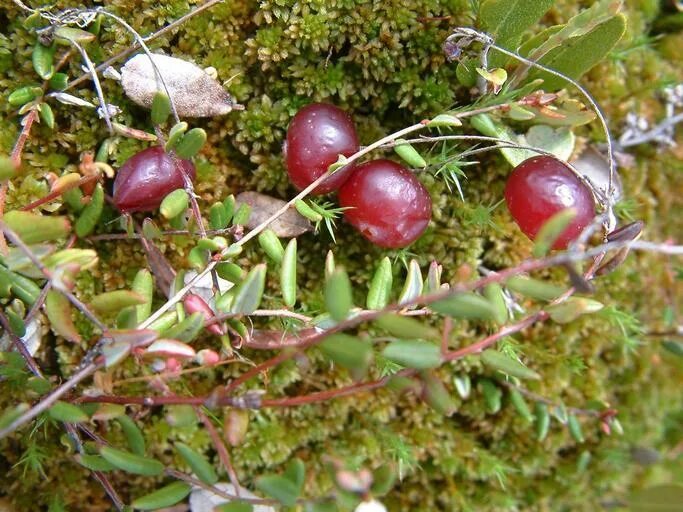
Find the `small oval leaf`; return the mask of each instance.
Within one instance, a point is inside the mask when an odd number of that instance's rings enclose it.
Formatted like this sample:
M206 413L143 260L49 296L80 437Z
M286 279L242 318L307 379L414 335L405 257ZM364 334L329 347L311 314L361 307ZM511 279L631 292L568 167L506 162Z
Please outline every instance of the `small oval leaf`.
M190 484L181 481L177 481L165 486L158 490L134 500L131 504L133 508L140 510L156 510L161 508L170 507L178 503L190 494L192 488Z
M108 446L101 446L100 453L106 460L119 469L133 474L137 474L147 476L156 476L162 474L165 466L160 462L154 459L144 457Z
M403 366L420 370L439 367L442 362L442 355L439 347L431 343L422 341L412 340L398 340L387 345L381 353L384 357Z
M337 267L327 280L325 286L324 295L325 303L327 310L335 321L341 321L346 319L353 304L351 286L347 273L343 268Z

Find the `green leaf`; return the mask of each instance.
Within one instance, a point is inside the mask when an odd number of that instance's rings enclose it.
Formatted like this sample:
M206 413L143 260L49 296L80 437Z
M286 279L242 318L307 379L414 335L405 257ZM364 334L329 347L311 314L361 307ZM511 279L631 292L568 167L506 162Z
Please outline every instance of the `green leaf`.
M547 405L542 402L536 402L535 407L536 427L537 441L543 441L546 437L549 430L550 421L550 417Z
M129 473L147 476L156 476L162 474L165 466L157 460L137 455L108 446L102 446L99 453L109 462L119 469Z
M201 312L196 312L185 318L185 319L166 330L162 331L164 337L188 343L194 340L199 334L204 326L205 318L204 314Z
M481 3L479 11L479 22L482 30L492 36L497 45L514 52L519 45L524 32L539 21L542 17L553 5L553 0L486 0ZM507 57L492 50L489 59L489 66L499 66L507 61Z
M292 238L287 245L282 260L282 265L280 271L280 282L283 301L286 306L291 308L295 305L297 293L297 242L296 238Z
M71 304L67 298L62 294L54 290L49 290L46 297L45 306L45 311L50 323L50 327L55 333L74 343L80 343L81 337L73 321Z
M175 447L179 453L199 480L209 485L213 485L218 481L218 477L214 469L204 456L193 450L185 444L180 442L176 442Z
M583 443L585 439L584 438L579 420L575 415L571 414L568 417L568 427L571 434L575 441L579 443Z
M328 278L325 285L324 295L325 303L327 310L335 321L342 321L347 318L349 312L353 304L351 285L348 276L343 268L337 267Z
M73 42L80 44L84 44L95 40L96 36L89 32L76 28L64 26L58 26L54 31L54 35L58 42L69 45Z
M398 302L401 305L406 304L415 300L422 294L424 284L419 263L414 259L409 262L408 273L401 292L400 291Z
M513 276L505 282L505 286L511 290L529 298L540 300L550 301L554 300L566 292L566 289L553 284L538 280L521 276Z
M576 216L578 212L575 208L565 208L554 214L542 225L537 234L534 241L534 247L532 253L535 258L540 258L546 255L550 250L555 242L562 234Z
M571 297L561 303L549 306L546 310L550 315L551 319L558 323L563 324L571 322L583 315L599 311L605 306L601 303L591 299L580 297Z
M283 476L273 475L265 475L256 479L255 484L257 488L265 494L275 499L284 505L292 508L296 503L300 491L293 482Z
M185 134L175 147L175 152L180 158L187 159L194 157L201 149L205 143L207 138L206 132L200 128L193 128Z
M167 141L165 145L165 151L168 152L172 150L177 144L186 132L188 128L188 123L180 121L182 122L177 123L171 128L169 132Z
M364 372L367 368L372 359L372 345L367 341L362 341L356 337L342 333L337 333L329 336L322 341L319 346L324 355L339 365L343 367L358 373Z
M492 369L500 371L508 375L522 379L531 379L536 380L540 379L540 375L527 367L515 359L495 350L490 349L484 351L481 355L481 359L484 364Z
M126 415L122 415L116 419L122 430L126 439L129 448L134 454L142 456L145 454L145 440L142 432L133 419Z
M303 216L309 220L313 222L319 222L323 220L323 215L316 211L303 200L300 199L295 201L294 205L296 210Z
M4 214L3 220L24 242L29 245L42 242L56 240L66 238L70 232L70 225L66 217L60 216L45 216L25 211L12 210Z
M75 224L75 231L78 236L82 238L90 234L96 226L102 214L104 203L104 193L102 185L98 183L95 188L88 204L85 206Z
M678 341L672 340L663 340L662 343L662 347L671 353L679 357L683 357L683 343Z
M293 458L288 463L283 474L283 476L291 481L298 488L300 493L304 483L305 477L305 467L304 463L301 459L297 458Z
M418 168L422 169L427 167L427 162L417 150L413 146L401 139L396 139L397 144L394 149L398 156L412 168Z
M42 88L35 86L26 86L15 90L8 95L7 101L10 105L16 107L21 106L33 100L37 97L42 94Z
M373 478L371 490L372 494L379 497L386 495L393 487L396 481L398 475L393 466L386 464L381 466L373 471Z
M32 55L32 60L34 69L39 76L44 80L49 80L52 76L54 72L54 61L55 45L45 46L38 42L34 47Z
M216 230L223 229L227 227L230 220L228 217L228 213L223 203L217 202L212 205L210 209L209 216L210 221L209 222L211 229Z
M154 291L154 279L150 271L146 269L140 269L136 274L130 289L145 299L145 303L135 306L137 324L145 321L150 316Z
M160 205L160 212L163 217L167 219L171 219L186 211L189 204L189 194L183 189L176 189L165 196Z
M116 291L107 292L97 295L91 300L90 305L96 312L104 314L109 313L116 313L122 309L129 306L135 306L145 304L146 298L137 293L129 290L114 290Z
M626 19L624 15L620 14L601 24L588 33L563 41L561 45L549 51L539 62L541 64L576 80L605 58L616 45L625 33L626 27ZM543 89L549 92L557 91L569 85L566 80L543 71L537 70L529 73L529 80L543 79Z
M50 417L56 420L71 423L77 423L89 421L89 416L78 406L62 401L57 401L48 411Z
M74 457L77 463L93 471L111 471L117 468L102 457L98 455L93 455L82 453L83 454L78 454Z
M627 499L628 507L631 512L679 512L683 501L683 485L675 484L660 484L636 491L632 492Z
M438 340L441 334L435 329L413 318L391 313L383 315L376 320L375 324L379 327L389 332L390 335L400 338L416 338L428 340Z
M494 382L488 379L480 379L479 384L487 407L487 411L491 414L495 414L499 412L502 404L502 391Z
M494 320L498 314L493 304L484 297L473 292L461 292L447 298L431 304L430 308L435 311L455 318L473 320Z
M213 510L213 512L253 512L253 505L249 503L233 501L231 502L216 506Z
M133 508L141 510L155 510L172 506L178 503L189 495L192 489L191 485L182 481L177 481L165 486L158 490L134 500L131 504Z
M495 311L495 322L500 325L505 324L508 319L508 309L503 290L500 284L496 283L490 283L484 287L483 294L484 296L489 302Z
M463 125L459 118L453 115L447 114L440 114L431 119L426 125L431 128L448 127L459 127Z
M424 384L423 395L424 401L433 409L439 413L450 417L457 409L457 404L453 399L441 380L432 374L426 373L422 378Z
M42 122L51 129L54 129L55 124L54 113L50 105L46 103L40 103L39 111Z
M259 244L266 254L276 263L281 263L285 252L280 240L272 229L268 228L261 232L258 237Z
M50 89L58 91L61 91L67 88L68 82L68 75L64 73L58 72L54 73L49 82Z
M240 313L249 314L257 309L261 302L265 286L266 268L266 264L259 264L254 267L240 284L236 287L235 292L234 299L231 306L231 311L235 313Z
M591 7L580 12L572 18L556 32L552 32L546 41L533 50L529 55L529 60L540 61L550 51L566 44L567 40L571 38L577 38L589 33L598 26L611 19L620 9L622 5L622 0L598 0Z
M511 387L509 390L509 395L510 401L513 406L520 415L527 423L531 423L534 421L534 417L529 408L524 398L520 392L516 389Z
M171 103L167 94L162 91L157 91L153 98L151 108L151 119L153 124L158 125L163 124L167 119L171 112Z
M368 309L383 309L389 303L393 280L391 263L388 257L384 257L372 278L366 301L366 305Z
M439 346L429 342L414 340L398 340L388 344L381 353L384 357L403 366L421 370L439 367L442 362L442 356Z
M238 225L243 226L247 225L249 218L251 214L252 208L249 204L245 203L241 203L234 214L232 220L232 224L236 226Z

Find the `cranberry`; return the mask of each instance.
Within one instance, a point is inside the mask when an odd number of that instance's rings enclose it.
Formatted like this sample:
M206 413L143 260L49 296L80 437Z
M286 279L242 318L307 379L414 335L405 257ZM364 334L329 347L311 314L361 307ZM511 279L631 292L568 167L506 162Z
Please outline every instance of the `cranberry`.
M350 208L344 211L345 218L369 240L378 246L390 248L405 247L414 241L424 232L431 218L431 199L428 192L409 170L395 162L383 159L367 162L355 168L351 176L339 190L339 200L341 207Z
M581 180L564 162L549 156L536 156L524 161L513 170L506 184L505 197L508 208L512 216L521 229L529 238L534 239L541 226L552 216L563 209L571 207L577 209L577 215L553 245L553 249L563 249L580 234L585 227L589 225L595 215L595 203L591 191Z
M158 208L165 196L176 189L184 188L183 172L193 180L196 174L195 167L190 161L174 158L158 145L139 152L127 160L117 172L113 187L113 196L114 202L118 209L123 212L150 211Z
M334 105L322 103L313 103L299 110L290 123L283 151L290 180L299 189L304 189L327 171L328 167L337 161L339 153L345 156L351 155L359 150L359 142L353 122L349 115ZM319 195L327 193L337 189L347 180L353 168L349 168L340 170L323 181L312 193Z

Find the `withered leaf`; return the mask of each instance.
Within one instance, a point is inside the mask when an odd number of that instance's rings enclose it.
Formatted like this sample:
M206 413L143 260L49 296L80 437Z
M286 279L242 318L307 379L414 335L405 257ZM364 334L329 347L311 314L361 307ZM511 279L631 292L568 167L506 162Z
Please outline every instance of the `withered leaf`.
M258 226L281 208L285 206L286 202L282 200L263 194L249 191L240 193L236 198L237 205L244 203L251 207L251 213L246 225L248 229L252 229ZM313 229L310 222L293 208L290 208L282 215L270 224L269 228L273 230L278 237L285 238L290 238L298 236Z
M164 81L171 99L180 117L208 117L226 114L234 110L241 110L243 107L235 102L229 93L213 78L199 67L182 59L157 54L152 57ZM149 109L157 91L165 91L148 56L144 54L138 54L126 62L121 71L121 84L127 96L139 105Z

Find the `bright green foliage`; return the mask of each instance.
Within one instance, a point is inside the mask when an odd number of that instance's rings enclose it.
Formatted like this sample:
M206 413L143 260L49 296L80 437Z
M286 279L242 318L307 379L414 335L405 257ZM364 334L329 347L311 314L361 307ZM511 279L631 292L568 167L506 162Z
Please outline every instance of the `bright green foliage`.
M457 408L448 419L410 392L403 395L381 390L302 407L267 409L251 414L245 441L229 451L240 481L254 491L257 476L277 474L295 455L306 461L305 496L327 496L332 482L323 462L324 454L373 469L392 462L400 478L383 500L388 510L599 510L604 501L624 503L629 491L659 483L679 462L668 458L647 468L633 463L631 448L644 445L670 455L681 437L680 368L669 362L676 357L623 322L627 314L652 330L668 330L663 313L671 304L666 292L673 272L656 255L632 255L612 274L599 280L594 298L607 308L564 325L548 323L514 335L524 359L542 379L524 382L531 391L571 407L584 407L591 400L605 401L618 409L625 435L602 436L593 417L580 417L583 442L580 446L553 417L538 443L536 427L511 404L497 373L471 357L435 370ZM473 25L475 0L347 1L237 0L219 3L151 44L154 48L216 69L220 82L233 78L227 88L246 109L220 118L187 121L206 132L208 139L195 159L198 171L195 190L207 220L210 206L248 189L283 198L293 198L280 151L287 125L298 108L311 101L330 101L353 113L364 146L390 132L470 101L467 89L457 83L454 64L446 64L440 47L451 26ZM510 167L498 154L482 154L460 182L465 200L450 192L445 181L424 172L419 175L433 199L433 223L426 235L409 249L425 274L432 259L443 265L443 282L460 282L459 267L503 269L530 256L532 246L514 227L503 205L486 211L485 222L474 222L472 212L499 202ZM34 430L27 427L9 439L0 440L0 489L11 489L8 499L18 511L46 509L58 490L66 510L111 508L101 488L64 445L59 425L51 421ZM680 33L669 33L658 45L643 45L601 63L581 79L602 106L614 129L622 126L626 112L638 108L656 118L661 107L654 95L665 80L681 81ZM50 187L44 176L77 166L83 152L96 150L109 135L95 112L48 101L55 116L55 130L36 123L27 142L22 168L12 180L5 207L6 213L46 194ZM312 315L325 310L321 295L325 254L333 247L337 264L350 275L355 305L363 305L375 271L384 257L397 255L370 245L344 223L338 223L334 247L325 233L303 235L297 239L300 273L296 305ZM671 213L679 210L683 173L675 153L650 146L636 148L637 162L622 175L626 196L635 200L631 215L645 221L649 240L680 239L683 221ZM22 26L25 16L12 1L0 6L0 154L9 155L20 130L16 107L5 100L11 92L40 83L31 61L36 35ZM145 435L148 473L162 471L156 461L180 470L186 466L170 446L180 441L211 460L217 459L209 437L196 421L173 423L170 411L132 407L128 412ZM99 266L77 276L76 291L88 301L100 293L131 288L135 273L147 265L140 243L106 241L86 246L99 252ZM248 384L274 397L313 392L352 383L350 373L311 349L307 370L291 361ZM196 2L111 0L106 6L145 35L186 13ZM245 371L247 361L194 372L168 383L173 393L199 396ZM37 356L53 377L73 375L85 347L48 335ZM20 403L35 404L35 395L24 385L29 375L20 358L17 365L0 364L0 406L0 415ZM628 32L623 45L631 45L656 25L659 1L627 1ZM128 503L163 486L159 478L143 477L117 470L106 474ZM131 38L105 19L99 40L87 44L96 64L129 46ZM122 120L133 127L150 129L149 114L128 102L117 83L103 82L107 100L123 109ZM154 240L177 271L186 268L191 239L175 236ZM492 322L454 320L453 344L488 334ZM540 23L562 24L589 2L558 0ZM146 144L119 137L108 161L115 169ZM233 261L247 272L265 259L255 240ZM267 272L262 308L280 307L275 266ZM116 382L141 374L130 358L107 371ZM563 269L530 276L564 291L569 286ZM128 449L122 429L98 424L97 431L119 449ZM150 391L144 382L117 383L115 393L140 396ZM95 233L116 231L115 215L106 205ZM577 129L577 141L601 139L595 124ZM514 296L529 312L545 303L520 291ZM466 399L455 390L454 375L467 376L472 388ZM92 329L76 312L73 318L83 340L91 340ZM256 363L273 354L242 348L240 355ZM394 301L401 291L406 272L396 273L390 295ZM83 73L77 58L60 70L73 78ZM90 86L68 91L96 102ZM74 208L61 207L56 213L75 223ZM217 226L228 223L235 209L216 215ZM116 452L118 466L141 462ZM429 163L434 155L425 145L414 146ZM281 322L259 322L256 328L282 329ZM69 230L65 221L52 238L66 238ZM65 78L57 72L50 81L62 88ZM55 8L74 7L78 2L59 0ZM537 414L534 400L524 397L531 415ZM544 26L531 24L526 34L538 33ZM371 365L367 377L380 378ZM192 341L203 349L206 339Z

